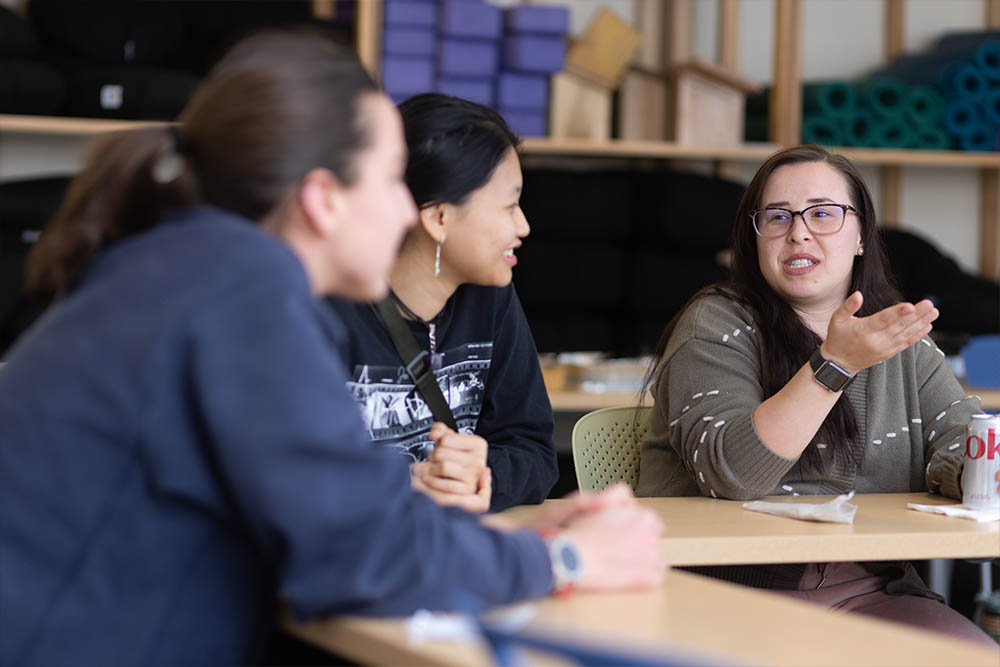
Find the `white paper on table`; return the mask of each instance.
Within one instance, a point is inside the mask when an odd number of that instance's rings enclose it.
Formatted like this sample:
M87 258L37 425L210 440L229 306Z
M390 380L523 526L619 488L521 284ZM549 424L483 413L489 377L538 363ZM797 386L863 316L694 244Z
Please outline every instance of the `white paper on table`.
M466 614L458 613L432 612L425 609L418 609L405 623L405 630L408 638L412 641L451 641L459 643L470 643L479 640L481 636L480 629L475 619ZM498 627L512 631L519 630L535 617L536 607L531 603L511 606L497 611L490 612L485 616Z
M1000 521L1000 506L994 508L980 509L972 509L960 504L952 505L930 505L911 503L907 503L908 508L918 511L941 514L947 516L968 519L979 522Z
M755 501L744 503L742 507L749 510L802 520L852 524L858 505L848 502L856 492L852 491L848 494L840 495L828 502L820 504L798 503L782 503L766 501Z

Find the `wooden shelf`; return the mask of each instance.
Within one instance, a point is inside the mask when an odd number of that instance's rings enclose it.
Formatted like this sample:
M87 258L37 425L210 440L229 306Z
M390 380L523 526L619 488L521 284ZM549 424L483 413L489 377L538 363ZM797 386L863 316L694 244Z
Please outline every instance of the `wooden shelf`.
M523 141L523 152L528 155L590 157L713 160L744 162L761 162L779 148L776 143L748 143L732 147L680 145L670 142L610 140L597 142L584 140L534 138ZM838 147L830 147L831 151L845 154L857 163L882 165L960 167L980 168L985 167L1000 168L1000 152L935 151Z
M719 146L692 146L666 142L613 140L596 142L587 140L532 138L524 140L523 151L526 155L695 160L715 160L756 163L764 160L780 147L772 143L748 143L731 147ZM898 150L863 148L835 147L830 150L843 153L859 164L956 167L987 167L1000 168L1000 153L944 151ZM141 121L0 114L0 132L63 135L91 135L146 126L162 125L165 121Z
M0 132L60 135L94 135L104 133L139 128L137 127L164 125L165 121L143 121L85 118L0 114Z

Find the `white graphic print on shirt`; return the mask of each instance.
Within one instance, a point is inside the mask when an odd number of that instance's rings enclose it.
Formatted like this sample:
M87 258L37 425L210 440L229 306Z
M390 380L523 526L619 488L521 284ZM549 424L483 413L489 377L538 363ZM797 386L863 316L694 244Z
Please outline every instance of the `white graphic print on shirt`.
M397 447L414 461L424 460L433 448L428 435L434 419L429 408L401 363L397 366L355 365L347 389L361 408L363 420L373 443ZM474 434L481 413L492 354L492 342L464 344L436 355L434 375L455 418L460 433Z

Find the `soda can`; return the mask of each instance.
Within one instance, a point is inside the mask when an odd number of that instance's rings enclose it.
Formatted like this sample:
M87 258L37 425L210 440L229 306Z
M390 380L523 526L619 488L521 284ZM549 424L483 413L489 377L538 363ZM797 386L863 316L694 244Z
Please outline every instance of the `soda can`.
M963 489L963 505L975 509L988 509L1000 507L1000 494L998 494L996 474L1000 467L1000 417L987 414L973 415L966 429Z

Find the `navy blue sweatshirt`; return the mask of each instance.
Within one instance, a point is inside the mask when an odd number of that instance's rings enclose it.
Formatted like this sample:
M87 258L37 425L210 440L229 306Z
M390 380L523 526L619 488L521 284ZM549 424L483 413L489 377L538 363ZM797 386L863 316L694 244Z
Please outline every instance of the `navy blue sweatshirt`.
M300 616L341 613L400 614L419 608L490 605L548 593L553 582L544 543L532 533L503 534L481 528L474 516L442 508L409 489L409 471L403 458L370 445L349 394L342 364L331 351L340 345L346 331L334 315L312 297L303 267L286 245L242 220L208 208L179 214L149 232L115 244L92 265L78 286L23 336L0 371L0 665L96 664L121 665L235 664L253 661L281 598Z
M462 285L430 322L408 321L419 347L430 352L436 378L455 417L460 432L478 434L488 442L488 461L493 476L492 512L519 504L543 502L559 475L553 439L553 417L531 332L513 287L498 288ZM329 304L352 332L342 353L349 371L348 389L360 406L372 442L395 447L410 461L423 460L430 451L429 431L434 417L412 381L373 308L367 305L331 300Z

